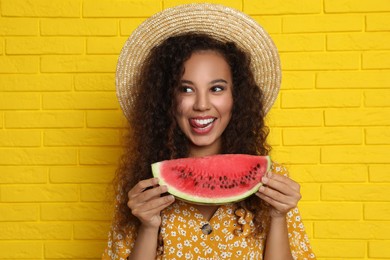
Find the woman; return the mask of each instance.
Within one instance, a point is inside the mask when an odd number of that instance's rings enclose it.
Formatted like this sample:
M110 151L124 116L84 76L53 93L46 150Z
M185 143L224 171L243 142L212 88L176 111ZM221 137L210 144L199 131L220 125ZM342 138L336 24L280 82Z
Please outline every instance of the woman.
M264 117L276 97L280 81L279 61L274 46L265 32L252 31L242 39L226 29L226 24L220 23L224 19L232 26L234 16L240 25L252 20L237 11L219 5L198 4L177 7L160 12L138 28L126 43L118 63L117 80L119 98L123 109L131 125L129 142L116 178L117 204L113 227L109 235L109 242L102 259L222 259L314 259L296 208L300 198L299 185L285 176L286 170L274 162L270 174L261 181L265 184L255 195L241 202L217 206L206 206L194 205L177 200L172 195L165 195L167 187L158 185L158 180L152 177L150 164L158 161L186 157L197 157L225 153L268 155L270 149L266 142L268 130L264 124ZM137 41L145 40L145 36L156 36L142 55ZM252 50L237 45L256 34ZM255 50L260 38L268 44L260 50ZM260 28L256 23L248 27L256 30ZM264 53L269 54L270 60L263 58ZM153 33L144 28L156 28Z

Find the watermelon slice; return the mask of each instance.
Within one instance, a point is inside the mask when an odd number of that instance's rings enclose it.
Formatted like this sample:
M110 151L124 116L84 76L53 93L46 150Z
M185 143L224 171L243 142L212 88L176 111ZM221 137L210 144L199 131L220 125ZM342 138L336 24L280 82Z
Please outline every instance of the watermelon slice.
M167 185L169 193L180 199L197 204L223 204L242 200L256 192L262 184L261 179L269 170L271 166L271 161L269 156L257 156L241 154L224 154L204 157L175 159L163 161L152 164L152 170L154 177L159 178L159 185Z

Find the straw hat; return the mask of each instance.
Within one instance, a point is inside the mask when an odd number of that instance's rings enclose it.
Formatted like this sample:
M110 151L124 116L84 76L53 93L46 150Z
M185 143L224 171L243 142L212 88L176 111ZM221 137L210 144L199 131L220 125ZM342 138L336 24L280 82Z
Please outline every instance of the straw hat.
M269 111L277 96L280 87L281 79L281 70L279 56L276 48L272 40L266 31L255 21L247 15L237 10L221 5L202 3L204 4L192 4L182 5L167 9L154 15L142 23L132 34L126 41L120 54L117 66L116 77L117 96L122 109L128 119L134 97L132 90L139 76L142 65L149 52L153 46L157 45L169 37L187 32L195 32L208 34L212 37L222 41L233 41L241 48L251 54L251 65L257 85L264 91L264 110L266 114Z

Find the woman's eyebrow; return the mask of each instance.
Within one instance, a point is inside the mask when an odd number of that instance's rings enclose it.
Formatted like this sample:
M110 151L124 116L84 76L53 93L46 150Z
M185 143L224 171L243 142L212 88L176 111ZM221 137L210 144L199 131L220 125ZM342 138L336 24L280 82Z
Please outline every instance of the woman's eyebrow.
M220 83L227 83L225 84L229 83L225 80L223 79L218 79L214 80L210 82L211 84Z
M192 81L188 80L181 80L180 82L182 83L189 84L193 85L194 83Z

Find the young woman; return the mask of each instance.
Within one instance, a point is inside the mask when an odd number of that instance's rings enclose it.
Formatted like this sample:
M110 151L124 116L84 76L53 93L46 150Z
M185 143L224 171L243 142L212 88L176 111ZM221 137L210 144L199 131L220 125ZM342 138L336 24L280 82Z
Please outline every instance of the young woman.
M277 51L272 45L256 50L244 48L238 45L256 32L252 31L247 37L242 39L227 31L223 19L231 25L231 15L235 17L240 25L252 19L237 11L219 5L197 4L169 9L153 17L136 31L126 44L120 58L117 74L118 95L123 109L130 123L129 140L115 180L117 191L115 216L107 247L102 259L293 259L315 259L307 238L296 207L301 197L298 184L287 177L285 168L274 162L270 173L261 180L264 184L256 194L241 202L217 206L200 206L181 201L166 193L167 187L158 185L158 180L152 177L150 165L154 162L176 158L205 156L217 154L237 154L268 155L270 149L266 142L268 130L264 123L264 117L274 99L279 87L279 70L277 57L268 61L257 56ZM134 38L140 40L157 33L160 38L141 54ZM168 27L176 29L171 31L159 28L172 22ZM215 34L218 29L220 35L227 34L228 41ZM151 24L156 27L154 33L147 29ZM138 59L139 65L130 64L132 59ZM262 30L262 36L256 39L269 36ZM208 25L214 28L204 30Z

